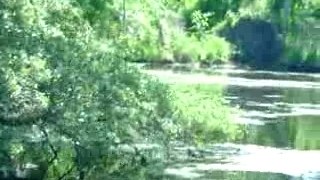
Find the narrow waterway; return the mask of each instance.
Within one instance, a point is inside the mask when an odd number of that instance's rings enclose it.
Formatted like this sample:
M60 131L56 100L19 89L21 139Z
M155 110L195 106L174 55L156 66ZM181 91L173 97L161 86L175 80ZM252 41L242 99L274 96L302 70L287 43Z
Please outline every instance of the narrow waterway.
M169 165L165 172L171 179L219 179L252 180L271 180L294 179L313 180L320 179L320 74L296 73L283 73L267 71L253 71L240 69L232 67L218 67L210 70L210 75L202 73L184 73L168 70L145 70L146 73L153 75L164 81L171 83L186 83L221 84L225 87L224 94L225 102L231 106L239 108L242 112L234 121L245 126L248 131L240 143L230 142L210 145L204 152L206 154L203 159L191 159L181 162L176 162ZM186 147L177 147L177 150L184 151L188 151Z

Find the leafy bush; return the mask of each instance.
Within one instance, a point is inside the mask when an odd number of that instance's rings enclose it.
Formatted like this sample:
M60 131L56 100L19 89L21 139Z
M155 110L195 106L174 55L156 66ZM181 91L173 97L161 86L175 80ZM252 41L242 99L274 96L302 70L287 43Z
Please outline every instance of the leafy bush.
M225 62L229 60L230 60L231 57L233 52L231 44L228 42L223 38L217 36L211 35L206 35L206 36L202 38L201 42L203 43L201 47L203 48L205 56L204 60L209 61L220 61Z
M126 12L128 15L125 22L127 30L122 39L122 47L127 50L126 60L135 62L144 61L154 62L155 61L175 61L180 62L203 61L201 60L210 61L220 60L225 61L230 57L231 51L231 46L221 38L217 37L211 33L206 31L208 18L199 11L192 12L192 22L193 26L190 34L185 28L184 19L181 14L174 11L174 8L163 2L160 2L152 4L146 2L142 3L147 7L142 9L137 9L134 5L134 3L128 2ZM167 2L173 6L178 7L180 6L172 2Z
M178 118L182 120L181 125L181 135L183 139L187 142L194 142L199 144L217 141L225 141L235 139L241 135L240 131L238 131L237 127L231 120L232 116L231 114L232 112L230 108L223 104L222 97L223 90L222 87L209 85L199 84L190 85L182 84L171 85L176 98L174 102L177 110L176 114Z
M172 46L174 57L174 59L178 62L190 62L195 61L199 59L201 55L200 43L198 39L194 36L188 36L185 34L177 34L174 39L171 46Z
M222 38L218 37L214 35L203 35L200 40L194 36L189 37L185 35L181 35L176 37L172 46L173 52L174 50L175 59L179 62L203 61L207 62L222 61L224 62L229 60L232 54L232 48L230 44Z
M204 112L203 117L187 113L200 111L194 102L208 96L202 95L190 101L191 109L184 109L184 93L178 93L178 100L166 85L151 79L126 63L124 59L136 54L138 58L152 58L159 54L156 46L158 42L157 29L151 28L141 32L139 28L131 32L117 19L121 15L119 3L103 0L94 1L72 0L13 0L11 1L0 1L0 103L0 153L1 168L0 178L14 179L16 178L39 179L111 179L115 177L126 180L131 172L139 174L140 170L159 160L163 160L168 142L175 137L178 127L189 128L191 126L181 126L185 121L199 125L195 137L202 141L211 138L213 130L205 129L206 134L200 133L202 126L210 124L204 119L226 118L223 114L213 116ZM210 126L218 132L229 132L229 128L225 126L219 127L217 123ZM212 39L207 47L216 44L224 49L221 39ZM203 43L195 37L182 36L189 42ZM152 16L142 28L149 28L155 22ZM181 45L180 51L188 53L194 50ZM199 51L189 55L195 57L203 54ZM136 32L141 33L137 40L133 38ZM223 53L216 51L217 57L224 57ZM203 106L211 105L205 99ZM18 171L22 171L23 177L19 177ZM221 105L217 99L217 106ZM181 114L174 117L174 113ZM134 22L128 20L128 24Z
M1 73L0 78L0 124L1 144L0 153L1 169L7 172L1 173L1 178L17 178L16 169L25 172L24 178L33 179L65 179L70 178L85 179L91 179L100 175L104 177L129 171L149 163L153 159L153 155L143 154L135 144L140 143L155 143L162 147L168 142L174 123L171 117L173 112L170 101L170 94L165 85L151 80L124 62L122 49L118 49L118 44L102 45L93 28L87 20L83 18L83 11L75 4L70 1L18 1L0 1L0 46L2 50L0 56ZM32 11L25 11L25 7L32 9L39 9L39 14Z

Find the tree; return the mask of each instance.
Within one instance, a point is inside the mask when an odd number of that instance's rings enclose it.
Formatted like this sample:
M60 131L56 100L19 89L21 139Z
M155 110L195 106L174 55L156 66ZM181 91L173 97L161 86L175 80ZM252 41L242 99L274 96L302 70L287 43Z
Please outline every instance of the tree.
M1 72L0 79L1 83L0 90L0 129L1 137L0 159L3 171L0 178L17 178L21 176L34 179L52 178L56 179L75 178L82 179L100 176L107 177L115 173L124 172L131 170L141 165L137 154L140 149L134 148L136 143L156 143L163 146L169 138L170 128L165 127L173 121L171 115L173 110L170 106L170 96L166 86L150 80L135 69L127 65L122 59L122 53L118 51L115 44L106 48L99 43L96 32L102 31L92 20L98 15L81 9L82 5L74 4L74 1L24 0L13 1L0 1L0 23L1 27L0 36L0 46L2 50L0 57ZM101 3L103 1L90 1L89 5L96 6L92 2ZM18 170L23 173L14 173ZM150 157L144 156L149 161Z

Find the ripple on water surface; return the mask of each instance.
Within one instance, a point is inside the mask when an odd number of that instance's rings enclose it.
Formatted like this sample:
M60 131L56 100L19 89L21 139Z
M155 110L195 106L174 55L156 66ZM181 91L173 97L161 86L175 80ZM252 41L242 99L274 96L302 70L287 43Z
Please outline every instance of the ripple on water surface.
M291 179L315 180L320 178L320 74L296 73L271 72L265 71L251 71L239 69L220 69L218 68L213 70L215 75L208 75L203 73L191 74L168 71L146 70L145 72L157 77L164 82L173 83L198 84L221 84L225 86L225 95L226 103L239 108L243 111L236 120L238 123L246 124L248 128L248 132L245 137L241 140L241 144L232 144L228 143L215 145L206 149L205 152L209 152L204 158L196 161L190 160L180 163L178 162L174 163L165 170L166 174L174 179L183 179L187 178L202 179L243 179L248 180Z

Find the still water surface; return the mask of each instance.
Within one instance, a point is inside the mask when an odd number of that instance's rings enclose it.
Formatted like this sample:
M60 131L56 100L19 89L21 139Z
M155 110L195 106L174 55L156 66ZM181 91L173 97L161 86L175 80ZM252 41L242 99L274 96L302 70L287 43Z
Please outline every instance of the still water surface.
M248 132L240 143L229 142L212 145L206 149L207 154L203 160L189 160L182 162L176 162L169 165L165 171L170 179L224 179L247 180L281 180L285 179L292 180L320 180L320 74L296 73L283 73L267 71L251 71L234 68L219 68L211 69L210 75L199 73L180 73L167 70L145 70L146 73L150 74L170 83L185 83L220 84L224 85L225 89L224 97L227 104L231 106L240 108L243 113L234 120L238 123L247 126ZM180 151L188 150L181 146Z

